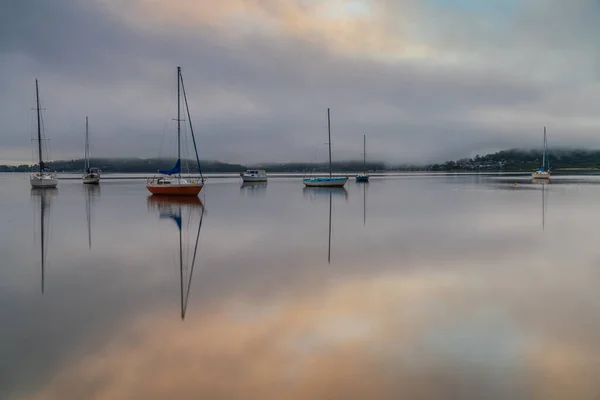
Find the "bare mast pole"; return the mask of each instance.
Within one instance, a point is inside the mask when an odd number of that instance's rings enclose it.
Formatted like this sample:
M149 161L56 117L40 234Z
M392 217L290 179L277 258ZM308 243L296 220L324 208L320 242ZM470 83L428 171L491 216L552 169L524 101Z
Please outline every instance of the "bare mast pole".
M181 68L179 65L177 68L177 79L178 83L177 88L177 98L178 96L177 103L178 113L177 122L178 144L178 161L180 166L179 175L179 183L181 180L181 147L180 143L181 133L180 121L181 123L180 112L180 92L181 72Z
M331 179L332 175L332 167L331 148L331 139L330 120L330 110L328 107L327 111L328 125L328 135L329 141L328 139L329 149L329 176Z
M85 142L85 173L89 172L90 165L89 158L89 143L88 122L88 116L86 116L85 133L86 131Z
M36 78L36 96L37 124L38 146L39 169L40 175L43 171L42 149L41 128L41 117L40 112L41 112L39 96L38 80Z

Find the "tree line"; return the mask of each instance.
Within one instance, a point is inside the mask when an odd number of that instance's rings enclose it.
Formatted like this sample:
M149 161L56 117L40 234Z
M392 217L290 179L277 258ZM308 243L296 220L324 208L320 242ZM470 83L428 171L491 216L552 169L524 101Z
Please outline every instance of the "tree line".
M543 158L540 150L530 150L510 149L471 158L465 158L449 161L439 164L408 165L393 165L380 162L367 162L364 166L362 161L341 161L332 163L333 171L357 172L368 171L372 172L399 171L531 171L537 169L541 164ZM264 169L270 172L295 173L302 173L310 171L321 173L327 173L329 169L328 163L313 164L309 163L273 163L246 165L220 162L216 161L200 161L203 173L238 173L250 168ZM174 164L174 160L170 159L152 158L147 159L135 158L123 158L119 159L103 158L93 158L90 164L108 173L155 173L160 169L170 169ZM583 149L573 150L557 149L549 152L551 166L552 170L567 169L600 169L600 150L587 150ZM49 169L60 172L71 172L75 173L83 171L84 159L53 161L46 163ZM22 165L14 166L0 165L0 172L31 172L36 171L37 165ZM188 165L191 173L198 171L196 160L182 160L182 165Z
M255 168L264 169L271 172L281 172L298 173L310 171L321 172L326 172L330 169L327 163L319 164L297 163L279 163L246 165L220 162L216 161L200 161L202 173L237 173L242 172L249 168ZM170 169L174 164L175 160L171 159L152 158L148 159L130 158L115 159L101 158L92 158L89 163L94 167L99 168L102 172L111 173L155 173L160 169ZM382 171L386 170L385 164L380 162L367 163L364 167L362 162L349 161L333 163L333 169L338 171L359 172L365 169L369 171ZM78 173L83 171L84 163L83 159L44 162L51 171ZM0 172L35 172L39 166L22 164L17 166L0 165ZM198 169L196 160L182 160L182 172L198 173Z

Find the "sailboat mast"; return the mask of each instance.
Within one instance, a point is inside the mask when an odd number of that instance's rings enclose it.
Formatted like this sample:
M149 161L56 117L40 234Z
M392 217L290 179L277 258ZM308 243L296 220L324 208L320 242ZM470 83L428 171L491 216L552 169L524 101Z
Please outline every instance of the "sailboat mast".
M547 138L546 131L544 133L545 149L547 164L547 169L550 170L550 160L548 150L547 142Z
M330 119L330 110L328 107L327 111L328 125L328 135L329 141L328 139L329 149L329 176L331 179L332 175L332 167L331 148L331 138Z
M179 65L177 68L177 107L178 111L177 122L178 144L178 160L180 163L181 157L181 145L180 141L181 137L181 129L180 125L181 120L180 115L180 94L181 72L181 68ZM180 167L179 175L179 179L181 179L181 169Z
M542 164L542 169L544 169L546 165L546 128L544 125L544 148Z
M366 166L366 135L363 135L363 166Z
M39 95L38 81L36 78L36 96L37 124L38 146L39 169L39 172L42 173L43 171L42 148L41 129L41 118L40 111L41 113Z
M86 172L90 171L89 170L90 165L89 160L89 143L88 122L88 116L86 116L85 133L85 163L84 167Z

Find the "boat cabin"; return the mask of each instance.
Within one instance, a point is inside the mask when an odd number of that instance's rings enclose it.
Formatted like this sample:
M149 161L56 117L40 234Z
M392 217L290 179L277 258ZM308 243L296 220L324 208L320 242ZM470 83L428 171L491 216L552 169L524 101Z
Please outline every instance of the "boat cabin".
M247 176L266 177L266 171L264 170L258 170L254 169L250 170L250 169L243 174Z

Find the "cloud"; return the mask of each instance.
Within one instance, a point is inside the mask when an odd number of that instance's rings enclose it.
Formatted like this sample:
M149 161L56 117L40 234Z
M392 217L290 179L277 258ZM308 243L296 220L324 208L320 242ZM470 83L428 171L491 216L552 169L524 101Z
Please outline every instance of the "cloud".
M347 0L325 1L225 0L217 3L185 0L162 2L149 0L41 1L9 1L1 18L0 62L5 73L0 79L1 160L29 160L30 110L33 104L33 78L39 77L53 158L81 157L84 115L90 115L93 156L158 156L163 135L173 133L175 66L181 64L203 158L240 162L313 160L314 154L325 142L325 108L332 108L334 158L360 158L362 134L367 134L371 157L392 162L428 162L469 155L484 149L538 146L541 126L548 125L552 146L599 146L595 133L600 123L596 111L600 105L596 82L598 61L593 20L599 12L597 4L583 0L571 2L568 7L556 0L492 2L483 8L465 0L455 5L439 0Z

